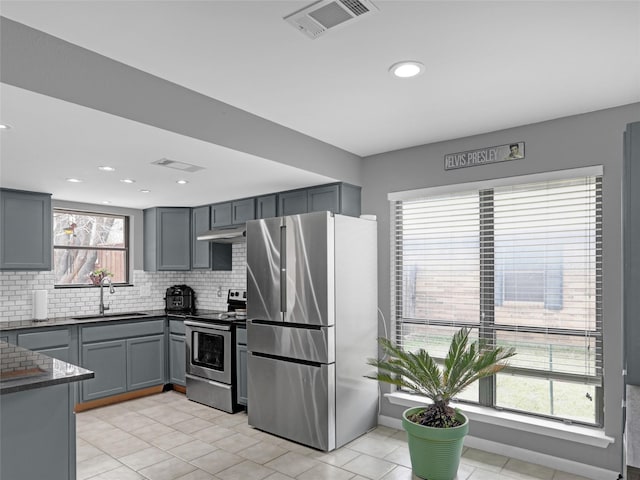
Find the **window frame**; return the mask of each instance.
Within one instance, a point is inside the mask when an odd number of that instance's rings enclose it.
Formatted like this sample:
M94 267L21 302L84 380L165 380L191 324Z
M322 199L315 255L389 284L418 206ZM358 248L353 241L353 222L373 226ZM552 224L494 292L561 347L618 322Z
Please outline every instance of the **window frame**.
M109 213L94 211L74 209L70 208L54 207L52 217L57 213L91 216L109 217L123 220L123 233L124 247L113 247L56 245L54 235L52 241L53 247L53 251L58 250L85 250L108 251L118 251L124 253L124 265L125 279L121 282L113 282L113 286L126 286L131 285L130 257L131 251L130 224L130 216L125 214ZM95 285L90 283L66 284L54 283L54 289L73 288L99 288L99 285ZM55 282L55 260L52 268ZM52 223L52 227L55 228L55 218Z
M586 330L578 329L541 327L520 325L495 324L496 295L495 286L496 268L494 242L493 192L496 188L549 180L557 180L586 177L597 177L595 202L596 230L596 264L595 268L596 292L594 300L596 315L596 352L603 352L602 292L603 262L602 239L603 234L602 217L602 167L588 167L564 171L505 178L487 182L475 182L464 184L450 185L389 194L391 218L391 249L392 329L397 340L403 337L402 329L406 325L413 325L443 327L468 327L477 330L479 338L495 345L497 333L517 330L526 333L543 333L555 336L585 336ZM421 197L463 193L473 190L478 190L479 220L480 226L478 240L483 247L479 249L480 275L479 281L480 299L480 318L472 321L403 318L403 270L398 264L399 239L404 238L397 232L396 204L405 200L414 200ZM479 380L479 401L455 400L461 403L469 403L502 411L509 411L534 417L546 418L566 423L602 427L604 423L604 369L602 363L596 365L598 379L585 383L595 386L594 423L587 422L534 412L496 406L496 377L492 376ZM503 373L521 374L528 377L563 381L578 382L584 379L584 375L531 369L509 366ZM547 295L545 291L544 296L544 308L555 308L547 305ZM438 362L444 358L434 357ZM506 302L503 291L502 302Z

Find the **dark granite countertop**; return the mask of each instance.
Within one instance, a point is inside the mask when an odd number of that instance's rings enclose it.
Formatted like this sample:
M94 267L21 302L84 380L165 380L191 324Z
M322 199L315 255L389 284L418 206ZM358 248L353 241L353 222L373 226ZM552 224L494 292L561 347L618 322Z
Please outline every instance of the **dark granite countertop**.
M60 317L43 320L12 320L0 322L0 332L14 330L29 328L57 327L61 326L78 325L88 325L98 323L137 320L143 320L167 316L171 318L183 320L187 318L201 318L206 321L210 321L214 320L219 316L225 317L229 315L228 321L241 326L246 324L246 317L239 319L234 318L235 314L220 310L214 310L202 309L193 314L174 312L167 312L163 309L153 310L131 312L109 313L103 316L95 315L78 315L67 317Z
M0 331L12 330L28 328L51 327L70 325L85 325L95 323L109 322L125 320L141 320L166 316L165 310L156 310L129 312L111 313L101 317L97 315L93 316L85 315L78 315L67 317L60 317L43 320L12 320L0 322Z
M94 372L14 345L0 341L0 395L8 394L33 389L42 388L54 385L74 382L94 378Z

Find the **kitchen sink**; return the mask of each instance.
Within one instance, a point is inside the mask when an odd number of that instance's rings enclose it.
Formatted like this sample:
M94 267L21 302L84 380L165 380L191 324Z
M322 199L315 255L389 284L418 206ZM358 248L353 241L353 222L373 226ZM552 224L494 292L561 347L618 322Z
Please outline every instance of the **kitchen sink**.
M88 321L92 320L109 319L134 319L149 316L149 313L137 312L125 312L123 313L113 313L101 315L84 315L71 317L71 319L76 320L81 320Z

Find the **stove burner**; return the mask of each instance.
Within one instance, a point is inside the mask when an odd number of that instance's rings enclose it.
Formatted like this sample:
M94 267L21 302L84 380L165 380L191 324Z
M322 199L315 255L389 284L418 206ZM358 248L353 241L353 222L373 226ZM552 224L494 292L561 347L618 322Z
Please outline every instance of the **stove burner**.
M168 316L179 317L185 319L192 319L210 323L224 324L237 323L243 324L246 320L246 290L234 289L229 289L227 299L227 311L200 309L191 312L185 311L167 311Z

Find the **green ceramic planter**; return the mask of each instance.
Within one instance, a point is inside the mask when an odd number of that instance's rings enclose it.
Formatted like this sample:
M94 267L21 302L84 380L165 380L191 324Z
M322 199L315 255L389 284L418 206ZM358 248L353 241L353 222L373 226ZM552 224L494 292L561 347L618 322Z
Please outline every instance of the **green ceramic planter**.
M408 416L424 408L422 407L413 407L404 411L402 417L403 428L408 432L408 442L413 473L419 477L428 480L455 480L462 452L464 438L468 432L469 422L466 416L458 412L457 417L463 424L457 427L449 428L434 428L416 424L407 420Z

